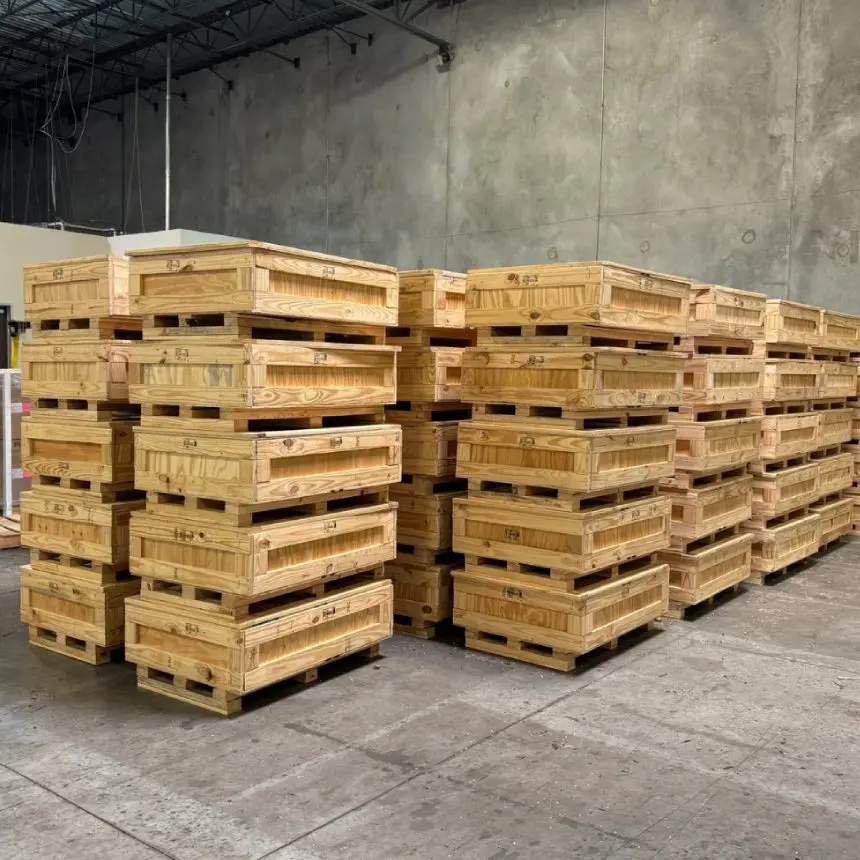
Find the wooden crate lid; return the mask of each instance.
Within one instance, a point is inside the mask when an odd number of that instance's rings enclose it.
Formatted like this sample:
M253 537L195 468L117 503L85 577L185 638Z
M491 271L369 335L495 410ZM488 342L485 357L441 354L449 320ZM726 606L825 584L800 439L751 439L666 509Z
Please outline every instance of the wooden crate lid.
M382 264L352 259L318 252L251 240L231 240L226 242L130 250L126 253L133 259L167 257L184 257L195 255L215 254L223 251L233 252L239 250L258 251L318 261L344 264L354 267L360 267L393 274L397 274L397 268Z
M569 269L573 272L584 269L602 270L607 269L615 269L656 279L668 280L683 285L689 286L693 283L688 277L657 272L625 264L608 261L577 261L573 262L562 262L547 264L487 268L473 268L468 271L468 277L472 277L487 273L510 272L514 273L521 272L548 271Z
M749 299L757 303L769 300L767 294L720 285L710 284L702 284L693 282L692 284L691 303L698 303L709 302L715 299L716 294L726 294L739 300Z
M57 280L69 279L70 274L84 268L91 270L95 267L104 265L106 271L111 265L124 269L128 266L128 257L120 255L97 255L49 261L25 265L23 269L25 281ZM56 273L60 269L69 270L59 277Z

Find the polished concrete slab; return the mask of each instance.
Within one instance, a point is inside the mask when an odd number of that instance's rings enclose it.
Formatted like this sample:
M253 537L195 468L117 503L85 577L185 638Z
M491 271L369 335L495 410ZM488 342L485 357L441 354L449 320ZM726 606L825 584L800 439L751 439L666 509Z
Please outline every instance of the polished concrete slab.
M30 647L18 619L17 568L26 557L23 551L0 552L0 859L97 858L204 860L466 858L473 860L608 858L612 860L831 860L857 857L860 823L860 540L851 539L797 573L765 588L751 588L698 617L640 638L619 653L593 655L572 677L464 650L455 643L396 638L385 644L383 660L357 664L315 686L282 691L232 721L136 690L133 668L120 663L95 669Z

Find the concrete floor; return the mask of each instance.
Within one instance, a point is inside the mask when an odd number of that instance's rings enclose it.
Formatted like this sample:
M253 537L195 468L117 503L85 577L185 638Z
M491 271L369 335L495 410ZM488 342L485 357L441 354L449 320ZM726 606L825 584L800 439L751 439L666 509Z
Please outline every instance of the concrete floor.
M278 860L448 858L497 860L571 858L726 860L826 860L860 856L860 541L848 543L787 580L745 593L691 622L673 624L614 655L591 660L572 677L442 644L398 637L384 645L384 657L227 721L135 689L134 670L122 663L95 669L29 647L17 617L17 566L26 556L15 550L0 555L0 859L149 860L166 857L199 860L270 857Z

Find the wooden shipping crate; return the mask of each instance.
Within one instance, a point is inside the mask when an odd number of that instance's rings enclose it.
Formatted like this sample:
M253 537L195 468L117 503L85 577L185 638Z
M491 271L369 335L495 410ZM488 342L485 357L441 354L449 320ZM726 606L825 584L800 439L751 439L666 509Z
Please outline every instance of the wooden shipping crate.
M402 421L401 426L403 432L402 463L404 472L439 477L454 475L456 469L459 421ZM398 420L393 413L386 412L387 420Z
M392 635L393 587L388 579L332 591L324 597L298 600L239 621L213 615L200 610L147 601L144 597L130 598L126 603L126 660L138 665L138 686L228 715L238 711L244 694L296 676L351 653L362 651ZM191 683L177 684L178 679Z
M143 315L210 312L244 312L386 326L398 324L398 279L396 269L386 266L258 242L239 241L214 244L130 251L129 284L133 313Z
M251 526L238 526L202 521L198 524L177 520L159 512L137 512L130 523L130 570L137 575L255 599L295 590L376 567L395 557L396 503L355 506L324 514L284 511L282 519Z
M732 533L711 542L697 546L664 550L659 555L660 561L669 565L670 573L669 595L670 605L689 606L696 605L747 579L751 571L751 554L753 537L750 533L736 534Z
M21 365L22 389L24 396L34 400L40 398L79 399L106 401L123 401L128 399L129 363L129 350L132 344L128 341L98 341L68 342L63 344L43 343L37 339L22 346Z
M696 420L701 417L682 411L678 413L670 413L670 424L677 432L675 465L677 469L692 472L701 472L733 468L747 463L757 455L761 437L761 421L758 417L717 418L713 420Z
M764 361L756 358L694 355L686 361L684 372L684 386L683 399L686 404L701 404L741 403L760 399L762 395Z
M399 321L395 324L404 327L465 328L465 309L466 275L439 270L421 270L399 272L400 294Z
M756 520L762 521L807 505L815 500L822 494L821 481L821 471L818 462L789 466L776 470L755 474L753 482L753 510Z
M395 402L397 347L366 345L259 341L231 346L204 343L205 338L186 338L173 341L153 341L133 344L129 369L129 394L132 402L147 404L172 404L203 407L310 408L377 406Z
M131 483L134 479L134 422L121 420L109 422L76 422L72 420L48 420L42 413L23 419L22 462L25 469L33 474L96 483Z
M687 331L692 335L710 335L752 340L764 338L764 331L767 295L715 285L706 285L694 284L691 291L690 316Z
M511 419L506 422L477 419L460 424L457 464L458 477L556 489L576 493L585 493L657 481L674 473L675 430L664 425L596 430L580 430L541 423L540 419Z
M821 396L823 370L822 366L823 362L810 360L776 359L767 359L765 363L762 400L768 402L792 400L809 400Z
M396 561L385 564L385 575L392 580L394 592L395 629L415 635L432 635L434 625L452 618L453 596L452 564L444 563L429 565L412 565Z
M453 347L403 347L398 357L397 378L397 395L400 400L426 402L461 401L461 379L464 349Z
M784 300L768 299L765 318L765 342L814 346L821 346L822 338L821 308Z
M854 352L860 350L860 316L848 314L822 309L821 314L821 335L820 345L828 348L846 350Z
M684 542L697 539L743 522L752 516L753 486L753 475L738 475L722 480L718 474L699 478L688 476L688 485L684 487L665 485L661 487L671 500L671 525L673 544L680 537Z
M776 572L815 553L819 548L821 532L821 516L815 512L810 514L800 511L795 515L783 518L773 524L763 525L749 524L742 526L743 531L753 534L751 565L752 571L765 573Z
M401 429L395 425L369 425L323 429L230 433L201 433L180 435L170 430L160 431L138 428L135 434L135 481L138 489L194 496L244 504L273 503L336 492L376 487L400 481Z
M821 534L819 546L823 546L852 531L854 516L854 498L847 496L847 497L823 499L810 506L810 512L818 514L821 518Z
M854 409L847 406L843 408L823 409L815 413L819 420L819 437L820 441L818 447L827 447L847 442L853 438L853 419Z
M453 500L463 495L463 490L444 491L426 495L418 495L408 486L401 490L398 484L390 489L390 499L398 504L397 521L397 539L399 543L430 550L451 550L453 529Z
M836 453L814 461L819 469L819 495L824 496L847 489L852 486L854 475L854 455L850 453Z
M72 498L66 493L44 487L21 494L21 544L32 548L121 567L127 567L129 555L129 519L133 511L140 510L145 504L143 500L104 503L81 493L79 498Z
M670 545L671 502L668 498L659 496L627 503L569 512L538 508L532 510L507 504L505 500L461 498L454 500L454 550L465 555L508 561L559 571L582 574L646 555Z
M503 574L487 576L467 571L455 571L454 576L454 623L467 629L467 647L566 671L574 669L574 658L615 640L626 633L643 626L663 614L668 607L669 570L667 565L657 564L624 577L584 581L580 589L567 593L538 585L528 586L516 580L507 581Z
M689 279L640 270L615 263L587 262L469 270L467 277L466 325L470 327L541 324L583 323L624 328L677 333L685 331L689 314L690 284Z
M30 627L30 643L93 664L109 661L109 650L124 643L124 599L140 592L140 580L134 579L102 585L86 580L44 572L25 565L21 572L21 620Z
M802 412L761 416L762 440L758 456L764 459L779 460L814 450L822 445L821 424L821 416L826 413Z
M611 408L631 406L672 406L680 404L683 384L684 357L676 354L611 348L517 347L505 345L466 350L463 363L462 400L482 404L518 404L563 408Z
M842 398L855 397L858 383L858 369L856 365L846 362L822 361L821 365L822 373L818 397L835 399Z
M24 266L24 317L30 322L36 324L44 320L57 320L75 318L92 318L125 315L129 314L128 259L115 256L94 256ZM37 334L40 326L34 324L34 329Z

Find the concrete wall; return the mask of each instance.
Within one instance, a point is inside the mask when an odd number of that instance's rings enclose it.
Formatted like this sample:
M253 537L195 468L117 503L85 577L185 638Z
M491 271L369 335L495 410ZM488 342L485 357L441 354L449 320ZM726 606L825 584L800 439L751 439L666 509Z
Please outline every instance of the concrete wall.
M860 2L852 0L468 0L459 7L422 16L417 22L453 39L458 50L451 72L437 72L430 46L374 21L361 25L376 38L354 57L335 35L317 35L280 49L301 58L301 71L266 53L219 67L218 73L234 82L232 91L208 71L179 80L175 86L189 95L174 111L173 220L188 228L245 236L372 259L404 267L484 265L606 258L860 312L857 284L860 222ZM120 124L105 116L91 117L86 140L67 163L68 218L122 221L132 129L131 99L126 100L126 158L122 159ZM131 228L162 225L163 116L143 103L138 119L143 172L126 204Z

